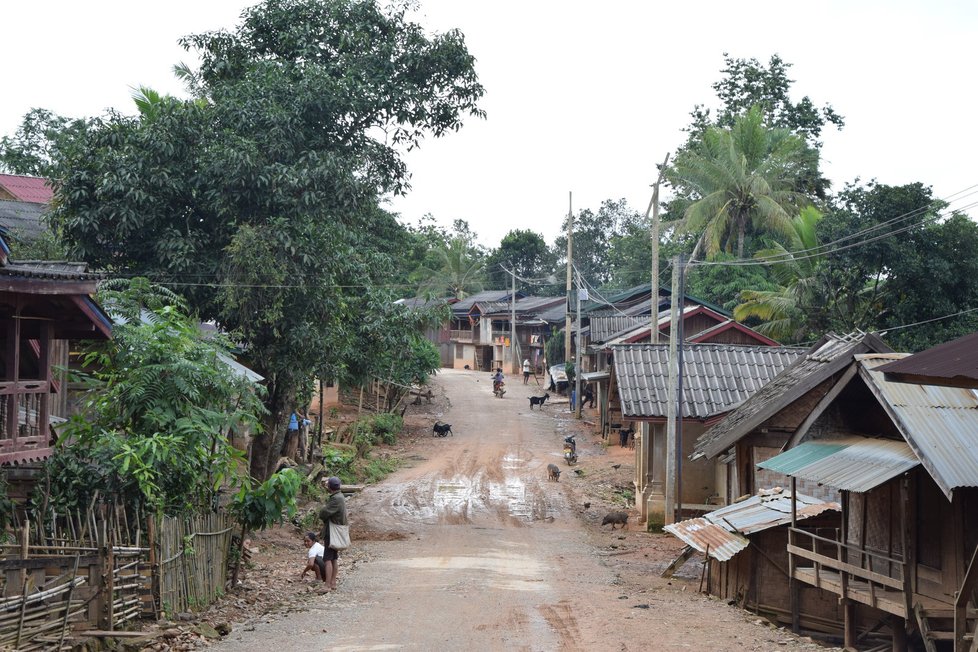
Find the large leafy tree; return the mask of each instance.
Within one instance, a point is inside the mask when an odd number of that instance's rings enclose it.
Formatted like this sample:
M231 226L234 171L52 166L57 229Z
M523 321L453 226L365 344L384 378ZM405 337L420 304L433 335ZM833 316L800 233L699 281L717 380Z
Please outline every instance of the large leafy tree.
M629 268L637 266L631 261L618 260L613 256L612 243L627 234L634 234L645 229L643 216L629 206L625 199L613 200L609 199L602 202L597 211L585 208L575 215L573 233L573 258L574 264L586 282L594 286L602 286L607 284L615 277L614 268ZM562 234L555 239L553 254L559 267L566 266L567 232L567 219L565 218L562 228Z
M704 132L701 141L679 155L666 174L671 183L684 191L689 197L682 212L682 230L700 234L698 244L709 258L722 251L735 252L738 258L743 258L748 236L758 234L779 234L790 238L790 218L808 199L798 191L798 181L805 162L815 151L806 147L803 140L784 129L766 127L760 107L753 107L728 129L710 128Z
M720 104L716 111L703 105L697 105L691 113L693 121L689 128L690 142L694 142L711 126L732 127L738 117L755 106L760 106L767 116L770 125L787 129L793 133L804 138L809 145L817 149L821 146L820 138L823 130L830 125L840 130L844 125L844 119L829 103L819 108L807 95L794 103L791 98L791 87L794 81L787 76L792 65L776 54L771 56L766 66L754 58L746 59L732 57L724 52L724 67L721 71L724 77L712 85Z
M530 230L515 229L509 232L502 239L499 246L488 254L486 265L493 281L491 285L498 289L510 289L510 274L500 272L503 266L525 279L533 279L546 276L552 272L553 260L552 253L542 235Z
M91 122L77 145L55 156L58 200L53 219L76 255L113 271L142 273L178 288L206 318L214 318L237 336L256 370L267 378L265 433L254 444L251 468L255 477L266 478L275 465L287 418L314 372L342 380L362 378L366 368L359 349L366 332L384 328L376 319L394 294L385 290L395 276L392 252L403 229L378 204L383 193L404 191L407 175L400 151L419 145L424 135L438 136L460 128L465 115L483 115L476 103L483 93L461 33L454 31L432 36L406 18L405 7L383 9L371 0L268 0L245 11L237 29L189 36L182 43L201 55L201 69L183 73L198 97L189 101L155 101L150 93L139 117L111 114ZM387 340L387 355L397 355L397 343Z

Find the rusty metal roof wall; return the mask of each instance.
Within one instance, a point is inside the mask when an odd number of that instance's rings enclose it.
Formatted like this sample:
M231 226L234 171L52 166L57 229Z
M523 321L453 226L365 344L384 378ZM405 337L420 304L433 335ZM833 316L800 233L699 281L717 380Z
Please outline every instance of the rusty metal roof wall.
M806 441L779 455L760 463L759 467L846 491L863 492L870 490L919 465L919 459L904 441L878 439L863 437L845 437L839 438Z
M718 344L684 344L683 417L704 419L729 411L758 391L803 354L805 349L787 347L745 346ZM669 344L613 345L614 365L623 412L626 417L648 418L665 417L669 399L667 390L668 374Z
M892 361L893 357L859 356L866 377L897 422L897 426L929 474L949 498L954 488L978 486L978 396L970 389L929 385L920 385L886 381L879 367Z
M830 333L812 347L806 355L800 357L788 368L730 414L702 434L695 444L693 458L712 457L721 454L735 444L738 440L789 404L851 362L853 355L867 351L890 351L888 347L876 336L862 334L841 336Z
M917 376L925 376L960 383L968 381L978 382L978 333L971 333L955 340L944 343L902 359L885 364L879 370L885 373L907 374Z
M708 521L704 518L696 518L664 526L664 530L672 534L691 547L704 554L709 550L709 556L720 561L727 561L749 545L749 541L743 536L733 533L722 527Z
M749 542L744 535L791 523L791 493L780 488L764 491L745 500L716 510L701 517L665 526L664 529L704 554L709 546L709 556L724 562L746 548ZM801 494L797 494L796 518L803 520L830 510L841 511L838 503L821 500Z

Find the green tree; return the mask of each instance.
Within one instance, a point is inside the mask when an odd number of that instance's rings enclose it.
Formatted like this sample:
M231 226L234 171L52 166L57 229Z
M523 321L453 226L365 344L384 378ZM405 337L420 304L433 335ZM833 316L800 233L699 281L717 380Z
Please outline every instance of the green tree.
M776 289L745 289L740 296L742 301L734 310L734 317L741 322L756 319L762 322L754 328L773 339L788 342L798 342L816 334L813 329L822 321L817 316L824 313L825 302L833 299L824 293L818 277L818 267L823 258L819 254L819 243L816 230L822 214L813 207L807 207L791 220L793 234L788 246L777 243L756 253L755 258L776 261L771 267L773 279L778 284Z
M36 108L27 113L13 136L0 137L0 169L11 173L47 177L53 177L54 161L61 151L70 150L84 134L88 126L86 121L63 117L45 109Z
M784 128L802 137L811 146L817 149L822 145L819 139L823 130L830 124L840 130L844 125L844 119L829 103L819 108L807 95L797 102L792 102L790 96L791 86L795 81L788 78L788 71L792 64L785 62L776 54L772 55L766 67L756 59L739 59L724 53L723 78L712 85L721 106L715 113L703 105L697 105L691 113L693 121L689 128L690 142L695 142L710 126L731 127L736 123L737 118L755 106L760 106L767 117L769 126Z
M731 129L708 128L696 146L681 153L667 173L670 182L687 193L690 198L682 212L682 230L700 234L698 244L709 258L722 251L735 251L738 258L743 258L748 235L768 233L791 237L790 216L808 201L804 195L796 191L798 178L807 157L814 155L814 151L806 148L802 139L783 129L765 127L761 109L754 107L736 121Z
M896 350L916 352L978 330L978 313L968 311L978 307L978 225L964 214L955 214L945 220L929 223L908 238L898 236L900 249L899 265L894 265L888 281L886 308L879 322L887 340ZM916 324L909 328L901 328L908 324Z
M193 76L198 99L156 103L137 118L114 114L89 122L79 147L58 151L56 170L58 200L53 217L74 254L104 269L143 273L179 289L204 318L215 319L236 337L267 384L265 429L252 448L251 473L263 480L274 469L289 413L296 407L313 373L340 380L363 377L359 343L366 331L384 327L373 320L396 295L388 289L397 269L391 252L404 229L378 205L381 195L405 189L407 174L400 152L418 145L425 135L439 136L459 129L465 116L483 116L476 103L483 93L461 33L454 31L432 36L406 18L404 6L384 10L371 0L268 0L245 11L239 28L190 36L181 42L201 56L201 67ZM387 348L388 360L406 350Z
M573 255L574 264L586 281L591 285L600 286L606 285L614 276L615 267L636 267L631 261L617 261L613 259L611 249L612 241L636 229L641 229L644 219L642 215L630 207L624 199L614 200L603 201L597 212L585 208L575 216L573 234ZM566 264L567 232L567 219L565 218L560 236L556 238L553 250L554 257L557 261L557 266L563 268Z
M824 304L829 310L823 327L845 332L857 329L868 331L877 328L884 313L893 300L890 280L900 272L906 254L905 245L910 242L920 245L919 237L925 225L936 220L944 204L933 199L931 189L919 182L900 186L888 186L872 181L864 186L849 184L834 197L817 229L819 240L826 244L826 259L819 269L825 296L832 298Z
M447 296L461 299L483 289L484 285L485 262L463 237L454 237L434 251L435 257L435 265L424 272L426 278L423 288L437 296Z
M113 339L92 345L84 355L84 366L94 371L79 376L88 389L82 411L61 428L56 454L47 462L49 492L43 502L52 508L85 509L95 492L119 497L132 506L171 514L196 511L210 505L215 491L225 480L234 482L234 467L240 455L229 445L231 431L256 429L263 409L255 387L234 373L226 362L230 347L219 338L202 338L197 320L185 313L186 307L176 294L149 285L143 278L130 282L110 284L99 291L99 300L114 317Z
M510 276L506 273L500 273L502 265L515 272L517 276L527 279L534 279L547 276L552 272L553 260L552 253L542 236L531 230L512 230L503 237L499 246L488 255L485 267L490 274L491 284L495 289L510 289Z

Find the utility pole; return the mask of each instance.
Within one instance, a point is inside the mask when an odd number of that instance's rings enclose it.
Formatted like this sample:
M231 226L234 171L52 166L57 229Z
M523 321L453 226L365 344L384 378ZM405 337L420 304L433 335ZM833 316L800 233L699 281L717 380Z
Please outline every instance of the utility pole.
M511 305L511 341L510 345L511 359L511 365L510 373L515 374L517 369L516 344L516 310L515 306L516 300L516 277L515 270L509 272L512 278Z
M581 287L580 274L576 273L577 282L576 284L577 296L576 331L575 364L575 399L574 403L575 413L575 418L580 419L582 414L581 406L582 402L581 391L581 357L582 353L581 348L582 339L581 334L581 298L582 292Z
M569 205L567 235L567 255L566 288L565 331L565 354L564 358L565 362L570 361L571 345L571 327L570 298L572 290L572 277L573 257L572 259L573 230L572 193L569 191Z
M659 190L669 158L669 153L667 153L660 169L653 191L650 207L652 213L651 234L652 261L651 292L650 298L651 302L652 331L651 344L658 344L659 340L658 315L659 265L659 244L660 239L659 228ZM648 210L645 217L649 216Z
M682 305L681 299L678 307L676 299L679 295L679 258L675 257L673 261L672 290L670 301L671 309L667 395L667 413L665 459L666 474L664 491L665 495L664 516L665 524L675 523L677 457L676 456L676 414L677 406L676 395L678 371L677 342L679 315Z
M677 521L682 520L682 470L683 448L683 407L684 401L683 388L684 366L684 311L683 307L685 295L685 278L686 266L685 253L678 256L678 269L674 271L679 277L679 302L682 313L679 319L677 340L678 344L677 375L678 379L676 401L678 403L676 425L676 487ZM672 301L675 303L675 294Z

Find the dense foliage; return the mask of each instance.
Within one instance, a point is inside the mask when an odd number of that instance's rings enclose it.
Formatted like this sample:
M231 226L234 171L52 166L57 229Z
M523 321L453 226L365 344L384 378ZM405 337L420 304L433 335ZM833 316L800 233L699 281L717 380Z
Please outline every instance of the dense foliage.
M47 462L48 506L64 509L87 509L94 493L123 497L131 506L173 513L192 511L209 506L221 484L236 481L234 470L242 455L230 445L231 433L256 430L263 408L255 386L235 374L226 362L229 348L219 337L203 337L197 320L188 316L181 299L164 290L151 288L143 279L127 284L118 283L100 291L99 298L116 320L111 340L90 345L82 360L89 373L78 375L87 388L82 411L61 428L56 454Z
M384 9L371 0L268 0L245 11L238 29L188 36L182 43L202 57L200 70L181 70L196 98L184 101L140 89L136 98L140 113L135 118L114 113L88 122L61 147L54 141L50 174L58 180L53 222L74 255L108 271L143 274L178 290L204 318L217 320L247 352L248 362L266 379L268 415L253 449L252 474L265 479L274 468L288 413L305 400L300 394L313 374L349 383L389 372L392 362L416 345L416 332L400 330L408 319L390 308L400 253L408 236L392 216L378 207L382 194L404 190L407 174L399 152L418 145L425 135L438 136L459 129L465 116L482 116L476 104L483 93L460 32L431 36L406 18L404 6Z

